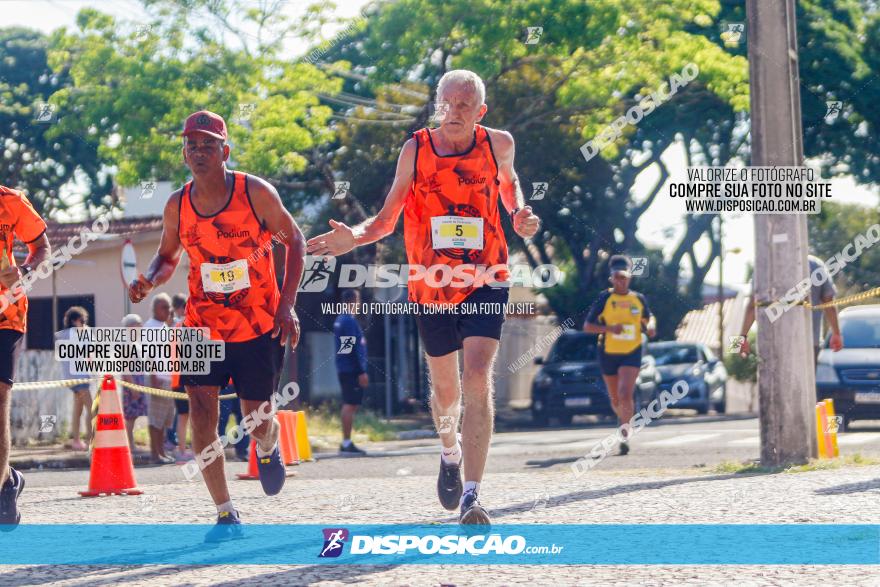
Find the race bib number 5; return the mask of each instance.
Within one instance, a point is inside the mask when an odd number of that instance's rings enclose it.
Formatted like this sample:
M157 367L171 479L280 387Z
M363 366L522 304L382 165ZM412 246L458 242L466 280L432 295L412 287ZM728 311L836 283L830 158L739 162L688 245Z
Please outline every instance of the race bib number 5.
M202 263L200 267L203 288L206 293L219 293L226 294L245 289L250 287L248 267L245 258L228 263L222 264Z
M431 218L432 234L432 248L437 249L443 249L458 248L482 250L484 245L483 234L483 219L472 217L448 216L437 216Z

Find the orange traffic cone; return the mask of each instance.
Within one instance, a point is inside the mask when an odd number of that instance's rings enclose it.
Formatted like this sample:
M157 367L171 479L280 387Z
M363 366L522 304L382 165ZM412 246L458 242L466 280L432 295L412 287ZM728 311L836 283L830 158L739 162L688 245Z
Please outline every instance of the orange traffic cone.
M299 465L299 460L295 437L295 415L293 411L285 410L281 410L277 412L281 428L279 438L282 459L285 465Z
M259 475L256 455L255 450L255 442L252 438L250 442L248 465L248 469L246 473L240 473L236 475L238 479L250 480L259 479Z
M144 493L136 487L132 460L125 428L120 397L114 377L108 374L104 378L100 394L100 400L91 459L89 490L79 492L81 496L89 497L107 494L128 495L138 495Z

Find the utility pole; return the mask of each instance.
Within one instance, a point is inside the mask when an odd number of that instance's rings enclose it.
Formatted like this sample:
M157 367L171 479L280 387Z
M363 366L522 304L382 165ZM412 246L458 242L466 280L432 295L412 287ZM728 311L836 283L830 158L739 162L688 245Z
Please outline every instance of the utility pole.
M800 280L808 277L806 217L800 214L755 214L755 290L758 328L761 461L766 467L805 463L814 452L815 425L813 408L816 396L812 345L811 316L803 306L793 306L772 324L762 304L779 299ZM750 79L752 166L803 166L803 152L794 0L747 0L748 48Z

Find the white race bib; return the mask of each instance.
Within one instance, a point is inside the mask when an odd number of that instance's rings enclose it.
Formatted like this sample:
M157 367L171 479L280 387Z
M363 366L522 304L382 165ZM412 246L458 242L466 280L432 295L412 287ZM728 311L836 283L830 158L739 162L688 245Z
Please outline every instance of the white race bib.
M618 340L622 340L631 341L636 339L636 329L635 325L631 324L625 324L621 333L617 334L609 332L611 338Z
M484 245L483 228L483 219L479 217L441 216L431 217L432 237L432 248L437 249L444 249L457 248L482 250Z
M203 288L206 293L218 293L227 294L250 287L250 282L247 261L242 259L223 264L202 263L200 267Z

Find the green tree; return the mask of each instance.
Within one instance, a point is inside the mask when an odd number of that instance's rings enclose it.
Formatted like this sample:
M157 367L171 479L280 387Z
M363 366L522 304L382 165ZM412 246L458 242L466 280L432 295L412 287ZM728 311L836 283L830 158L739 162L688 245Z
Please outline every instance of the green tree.
M39 212L50 217L76 203L61 198L62 188L75 179L83 183L88 194L84 203L91 213L105 208L112 203L110 183L106 175L101 173L103 162L97 151L97 139L85 133L58 130L60 114L44 107L53 93L71 84L68 69L62 68L53 71L46 62L50 39L36 31L20 28L0 29L0 134L3 148L2 165L4 185L25 191Z
M838 254L860 234L864 235L868 228L876 224L880 224L880 212L874 207L828 202L824 202L820 214L810 216L808 220L810 251L822 260L828 259ZM874 245L870 248L865 249L859 257L845 266L833 279L838 291L838 296L857 293L880 285L880 245ZM868 299L867 303L877 302Z
M572 268L567 285L545 292L558 315L579 315L597 290L606 287L606 258L619 251L651 258L651 278L634 284L651 298L660 317L660 336L670 337L682 315L700 302L702 284L721 247L714 214L687 215L670 233L676 247L665 258L641 244L636 234L650 205L664 204L662 186L671 173L662 157L669 149L682 149L689 165L749 164L749 100L746 53L748 30L738 44L722 28L728 23L746 23L743 0L692 0L629 2L602 0L588 3L560 0L501 2L484 1L422 2L404 0L378 6L366 23L322 57L330 70L336 61L352 65L346 72L345 99L336 107L342 121L339 136L348 139L332 161L341 176L350 177L357 203L332 202L331 215L343 214L352 223L377 210L393 176L393 162L408 132L425 124L437 79L449 68L475 69L486 81L489 111L484 123L512 131L517 140L517 166L527 192L531 181L550 180L548 197L532 203L543 220L545 229L527 244L507 233L533 265L552 262ZM860 171L861 180L873 180L873 171L861 172L864 163L878 159L860 124L877 111L871 108L873 72L863 55L868 21L855 1L846 0L807 0L797 3L806 154L821 163L824 176ZM690 62L699 66L699 76L638 124L625 127L613 145L586 163L578 149ZM649 172L658 178L645 199L634 198L636 179ZM830 124L826 119L826 101L848 99L845 115ZM524 44L526 28L543 25L543 34L537 44ZM708 241L709 257L699 258L696 248ZM388 249L400 255L400 242Z
M339 83L311 65L284 63L267 51L255 57L247 47L230 48L205 28L194 32L166 12L148 26L122 22L92 9L81 10L77 19L78 31L58 31L50 58L54 68L69 70L73 85L55 92L51 99L65 115L59 124L65 131L98 136L100 155L115 166L116 183L129 186L146 180L165 179L181 182L189 175L182 162L180 132L184 118L193 111L207 108L224 116L230 126L231 165L266 177L288 196L298 175L306 170L310 151L333 136L327 125L331 109L319 103L318 94L338 91Z
M332 203L352 222L378 210L393 176L394 161L407 133L425 124L438 79L451 68L476 70L486 82L489 110L484 124L511 131L517 141L517 167L528 198L532 182L549 181L546 199L532 202L545 227L528 245L508 230L508 239L533 264L554 263L571 267L568 284L545 292L558 315L580 315L597 290L607 287L607 258L621 251L651 258L651 278L636 285L653 297L662 312L661 335L671 336L679 317L694 304L711 260L694 268L688 295L680 295L678 283L684 259L696 263L694 249L700 238L711 237L712 215L688 218L678 248L667 263L657 251L650 251L635 237L640 219L656 198L669 173L660 155L678 140L688 145L691 139L733 140L735 122L743 120L748 103L746 59L728 52L705 33L715 26L711 17L720 9L715 1L646 2L636 5L609 0L586 3L568 0L501 2L418 2L411 0L380 5L363 26L322 57L329 69L336 60L348 64L345 101L337 107L341 119L339 137L350 139L332 161L341 176L350 177L357 203ZM617 142L587 163L579 148L690 62L698 64L701 76L638 126L626 128ZM651 168L658 169L658 182L645 201L633 201L632 190L637 176ZM544 31L537 43L525 44L527 28L540 25ZM701 108L706 118L692 116ZM390 249L399 254L399 242Z

